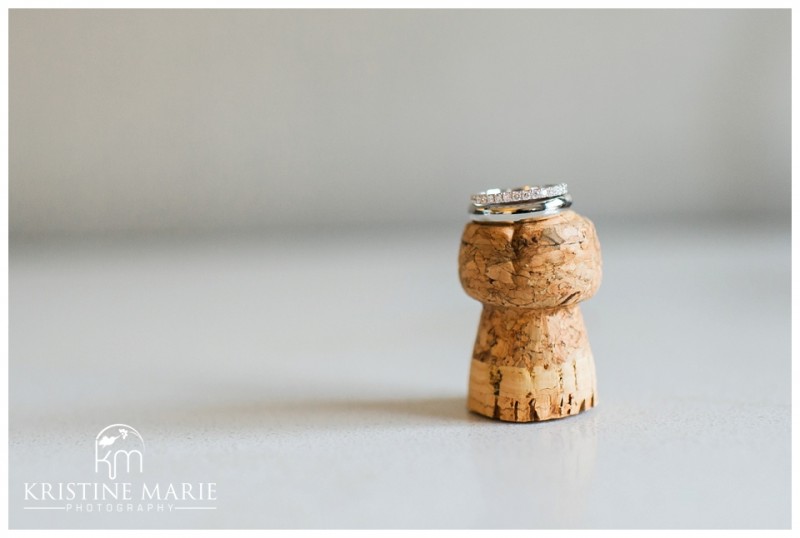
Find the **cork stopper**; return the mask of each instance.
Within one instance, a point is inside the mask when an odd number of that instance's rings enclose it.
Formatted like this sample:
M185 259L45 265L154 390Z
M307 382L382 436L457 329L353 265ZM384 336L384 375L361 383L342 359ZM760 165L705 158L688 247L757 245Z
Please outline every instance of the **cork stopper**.
M473 352L469 386L468 408L474 412L497 419L516 422L542 421L576 414L597 404L594 362L578 303L594 295L600 284L602 272L600 248L594 226L589 220L571 210L548 218L505 223L469 222L464 229L459 258L459 273L462 285L468 295L484 304Z

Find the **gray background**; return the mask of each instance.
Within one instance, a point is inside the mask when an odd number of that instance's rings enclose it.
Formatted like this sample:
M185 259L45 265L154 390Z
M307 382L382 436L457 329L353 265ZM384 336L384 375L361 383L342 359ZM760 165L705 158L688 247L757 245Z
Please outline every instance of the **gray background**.
M790 11L115 11L12 11L10 17L9 524L14 528L785 528L791 526L790 195ZM471 414L465 408L469 363L481 306L459 287L456 259L468 195L476 189L558 180L570 182L576 209L596 222L603 251L603 283L597 296L581 305L597 366L599 406L574 418L538 424L505 424ZM135 426L147 443L143 480L150 482L217 482L216 509L142 514L33 509L23 495L25 482L103 482L94 471L94 436L116 422Z
M10 17L10 218L13 237L89 233L260 229L305 224L396 223L461 219L469 192L490 187L563 180L569 182L584 211L596 217L773 215L788 224L790 156L790 18L788 10L516 11L13 11Z

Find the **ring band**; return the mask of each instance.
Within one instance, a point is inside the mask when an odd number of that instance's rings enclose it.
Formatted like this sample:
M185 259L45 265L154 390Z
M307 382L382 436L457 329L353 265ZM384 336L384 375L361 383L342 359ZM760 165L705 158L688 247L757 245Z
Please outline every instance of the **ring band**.
M470 205L469 212L473 221L492 222L512 222L529 219L538 219L548 217L559 213L568 208L572 205L572 196L566 193L562 195L540 200L536 200L520 204L511 204L479 206L474 204Z
M560 183L540 186L527 186L511 189L489 189L471 196L471 202L477 206L483 206L496 204L517 203L552 198L568 194L568 187L566 183Z

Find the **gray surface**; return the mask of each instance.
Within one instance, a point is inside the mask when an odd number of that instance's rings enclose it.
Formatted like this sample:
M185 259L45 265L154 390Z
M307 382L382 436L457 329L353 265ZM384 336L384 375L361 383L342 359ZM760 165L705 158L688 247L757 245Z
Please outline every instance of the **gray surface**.
M598 225L605 254L605 280L600 293L583 307L599 374L599 407L577 417L544 424L506 425L468 414L464 407L469 358L480 308L462 293L455 274L459 227L397 231L374 229L371 233L300 235L149 242L68 242L15 245L10 261L10 526L197 527L785 527L790 526L790 271L788 226L676 222L659 225ZM218 482L218 510L156 515L35 513L21 510L22 481L94 480L91 442L100 428L119 421L136 426L148 442L146 479Z
M460 213L471 190L563 179L581 193L584 212L593 215L755 214L768 210L788 218L790 203L790 10L784 10L308 11L12 11L10 15L10 223L14 236L127 232L256 229L298 221L380 223L443 220ZM366 203L373 196L393 203Z

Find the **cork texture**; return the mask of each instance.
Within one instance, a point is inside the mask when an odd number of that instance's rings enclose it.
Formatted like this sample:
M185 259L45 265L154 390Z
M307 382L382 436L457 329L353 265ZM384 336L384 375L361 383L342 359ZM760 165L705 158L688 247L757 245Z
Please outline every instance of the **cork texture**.
M462 285L467 293L484 304L474 348L470 374L468 404L470 410L496 419L518 422L542 421L576 414L595 405L597 401L594 362L578 303L592 296L600 285L602 270L599 242L592 222L571 210L546 219L513 223L468 223L464 231L459 259L459 271Z

